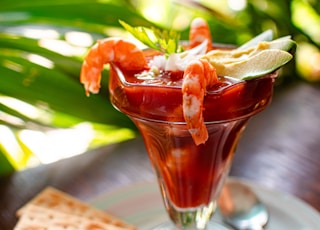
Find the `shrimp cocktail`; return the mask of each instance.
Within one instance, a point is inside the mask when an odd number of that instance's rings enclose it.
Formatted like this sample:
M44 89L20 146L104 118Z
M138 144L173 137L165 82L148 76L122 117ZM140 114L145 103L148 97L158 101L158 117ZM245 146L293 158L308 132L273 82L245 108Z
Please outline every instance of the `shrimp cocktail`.
M152 165L156 173L164 204L171 222L160 225L154 229L220 229L218 225L209 221L217 206L217 199L228 173L238 140L249 118L264 109L271 102L274 81L277 76L277 70L291 60L295 45L289 36L272 40L272 31L266 31L239 47L216 45L212 42L208 24L202 18L197 18L191 23L189 41L180 42L178 32L140 27L132 27L124 22L120 22L125 28L149 47L145 49L140 49L129 41L119 38L108 38L99 41L89 51L83 63L81 74L81 80L87 93L99 93L101 73L105 63L110 64L109 90L112 104L120 111L130 117L141 133Z

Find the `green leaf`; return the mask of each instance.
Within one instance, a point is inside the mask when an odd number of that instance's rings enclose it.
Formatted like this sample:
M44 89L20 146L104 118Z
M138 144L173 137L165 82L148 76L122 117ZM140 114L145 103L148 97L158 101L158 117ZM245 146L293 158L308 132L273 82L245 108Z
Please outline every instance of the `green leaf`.
M179 33L173 30L162 30L158 28L148 28L141 26L137 27L133 27L123 21L119 20L120 24L137 39L146 45L151 48L159 51L166 54L176 53L181 51L181 48L179 44L180 37Z
M136 38L140 41L144 43L146 45L151 48L158 49L158 48L156 45L157 40L155 34L149 29L145 27L139 26L141 27L133 27L123 21L119 20L120 24L130 33Z
M6 59L0 65L0 92L5 95L13 97L34 105L45 105L52 110L62 112L83 120L101 123L117 125L121 127L130 124L125 116L114 109L108 100L109 96L105 90L102 95L94 95L89 98L85 96L83 87L79 82L78 77L75 79L63 71L58 68L49 69L38 65L27 60L24 52L19 52L14 55L9 55L0 54L0 59ZM76 70L77 75L80 70Z
M1 150L4 148L1 148L1 142L0 145L0 175L3 175L11 173L14 171L15 171L15 169L10 162L7 156L4 152L4 151Z

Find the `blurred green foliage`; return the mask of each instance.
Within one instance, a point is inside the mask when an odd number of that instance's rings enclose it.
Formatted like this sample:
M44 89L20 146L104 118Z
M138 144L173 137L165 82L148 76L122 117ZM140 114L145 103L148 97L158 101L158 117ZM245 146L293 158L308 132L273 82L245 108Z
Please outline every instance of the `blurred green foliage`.
M0 168L7 172L19 168L25 167L32 152L20 139L19 131L24 129L44 131L59 128L68 128L83 122L91 122L103 133L109 133L124 128L135 130L130 120L125 116L114 109L110 103L107 87L108 72L104 71L101 93L97 95L85 96L83 88L79 81L79 73L83 57L90 46L99 38L124 34L119 19L134 25L149 26L156 26L164 28L171 27L181 32L182 39L188 39L188 27L192 19L197 16L204 17L210 25L214 42L240 44L266 29L273 29L276 37L291 34L298 43L309 44L319 52L320 42L320 3L315 0L290 0L204 1L178 1L108 0L103 1L85 0L74 1L70 0L35 0L31 1L21 0L2 0L0 8L0 125L7 127L11 130L21 148L22 153L18 159L6 148L0 128ZM33 106L41 115L33 116L11 103L7 98L13 98ZM283 73L283 78L294 78L298 77L295 61L288 65ZM71 35L89 39L92 42L81 43L80 39L72 40ZM125 139L127 137L120 137L112 141Z

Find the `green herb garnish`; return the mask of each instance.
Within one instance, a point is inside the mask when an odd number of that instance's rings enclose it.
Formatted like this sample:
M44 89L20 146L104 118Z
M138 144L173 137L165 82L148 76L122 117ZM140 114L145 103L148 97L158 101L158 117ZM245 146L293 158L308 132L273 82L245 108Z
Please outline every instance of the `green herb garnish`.
M133 27L126 23L120 20L119 19L120 24L137 39L146 45L151 48L159 51L166 54L170 54L175 53L182 52L182 47L179 45L180 35L181 34L176 31L172 30L162 30L158 28L153 27L151 28L142 27L142 26L137 27Z

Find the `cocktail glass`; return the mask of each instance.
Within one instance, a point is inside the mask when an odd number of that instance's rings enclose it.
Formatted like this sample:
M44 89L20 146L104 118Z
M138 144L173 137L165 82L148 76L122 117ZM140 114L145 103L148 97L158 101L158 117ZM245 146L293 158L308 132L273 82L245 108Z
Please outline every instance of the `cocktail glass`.
M136 81L130 72L123 71L115 65L111 65L109 87L112 105L120 111L128 116L136 125L142 136L152 165L155 171L166 211L171 220L154 228L158 230L163 229L225 229L220 225L209 221L217 207L217 200L230 168L235 150L240 137L250 117L261 111L271 102L274 80L277 74L276 72L254 79L246 81L242 81L226 78L221 83L208 90L204 102L203 114L209 137L204 144L196 145L191 136L182 115L182 101L181 86L165 84L154 79Z

